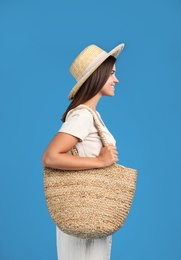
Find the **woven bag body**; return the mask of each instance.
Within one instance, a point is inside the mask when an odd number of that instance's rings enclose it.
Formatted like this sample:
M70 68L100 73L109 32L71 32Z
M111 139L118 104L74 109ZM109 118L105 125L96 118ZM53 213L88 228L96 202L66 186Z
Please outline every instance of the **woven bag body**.
M113 164L111 166L99 169L81 170L62 170L44 167L44 190L48 209L51 217L55 224L65 233L85 239L101 238L112 234L122 227L131 207L134 196L137 176L137 170L125 167L118 164ZM93 115L95 125L98 129L98 133L102 141L103 145L107 145L105 137L103 135L98 122L94 114L90 111Z
M46 201L51 217L56 225L65 233L86 239L99 238L112 234L121 228L129 212L134 195L136 182L136 170L128 168L115 164L115 165L100 169L87 170L81 171L63 171L44 167L44 182Z

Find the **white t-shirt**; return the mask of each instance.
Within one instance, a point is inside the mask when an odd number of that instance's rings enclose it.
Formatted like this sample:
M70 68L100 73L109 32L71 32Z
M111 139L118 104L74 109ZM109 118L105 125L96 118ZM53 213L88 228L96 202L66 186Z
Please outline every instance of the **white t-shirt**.
M80 140L76 145L77 151L78 149L79 156L86 157L97 157L99 154L102 147L102 143L98 134L97 129L94 124L93 116L92 116L91 112L87 110L85 105L79 105L84 108L79 110L69 111L66 117L66 120L62 125L59 131L60 132L66 133L72 135L76 137ZM109 144L110 143L111 143L115 145L116 141L112 135L108 130L102 120L99 113L96 110L96 114L92 109L93 112L96 116L100 124L102 130Z

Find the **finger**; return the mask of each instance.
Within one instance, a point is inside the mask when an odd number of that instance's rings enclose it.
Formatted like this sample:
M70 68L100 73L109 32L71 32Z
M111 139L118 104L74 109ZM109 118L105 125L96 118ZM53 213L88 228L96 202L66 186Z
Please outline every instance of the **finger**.
M114 144L110 143L109 145L108 143L108 147L112 149L117 149L117 148Z
M115 145L113 143L109 143L108 146L115 147Z
M116 148L117 147L110 149L115 153L117 154L118 152Z
M115 155L115 160L118 161L119 160L117 155L116 157Z

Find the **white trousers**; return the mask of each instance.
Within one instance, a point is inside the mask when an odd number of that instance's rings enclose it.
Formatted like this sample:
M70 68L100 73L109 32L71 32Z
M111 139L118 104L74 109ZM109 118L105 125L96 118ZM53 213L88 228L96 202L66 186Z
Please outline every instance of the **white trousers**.
M63 233L57 226L56 228L57 252L58 260L110 260L111 250L112 240L112 236L104 237L106 238L96 239L88 239L90 240L82 239Z

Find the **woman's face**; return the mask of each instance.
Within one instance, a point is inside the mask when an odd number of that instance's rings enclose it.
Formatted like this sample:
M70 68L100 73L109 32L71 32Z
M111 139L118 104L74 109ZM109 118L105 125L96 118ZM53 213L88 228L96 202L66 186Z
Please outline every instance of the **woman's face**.
M104 85L100 91L100 94L103 96L114 96L115 84L116 84L120 81L116 78L115 74L116 70L116 68L115 64L114 64L110 75L107 81Z

